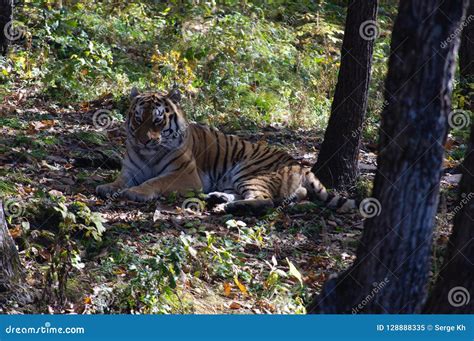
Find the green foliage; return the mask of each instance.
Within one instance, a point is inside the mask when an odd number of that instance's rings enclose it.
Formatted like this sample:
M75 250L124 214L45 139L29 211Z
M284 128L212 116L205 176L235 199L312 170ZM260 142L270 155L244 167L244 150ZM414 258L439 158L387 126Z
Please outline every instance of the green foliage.
M355 196L358 198L367 198L371 196L372 195L373 183L371 180L372 179L360 177L356 183L354 188Z
M86 204L78 201L67 204L64 196L48 195L39 195L39 198L32 199L26 207L25 214L16 218L20 221L23 231L23 244L29 257L37 257L39 252L47 259L44 281L43 296L62 305L68 300L66 296L68 283L72 270L81 271L85 265L82 261L81 256L83 249L82 245L87 244L90 238L96 243L101 242L101 237L105 229L103 225L105 221L99 213L91 211Z
M4 127L7 127L15 129L24 129L25 125L25 123L20 120L20 119L16 117L12 118L6 118L0 117L0 125Z
M26 28L25 39L21 46L16 46L6 59L0 59L0 76L6 87L0 86L0 99L7 90L9 82L38 86L45 97L63 103L89 101L110 93L121 103L133 85L141 89L167 89L176 84L186 92L185 109L193 119L206 123L237 128L254 128L271 124L324 128L329 115L332 95L336 83L345 18L345 3L330 1L254 1L248 2L228 1L224 3L181 1L134 1L118 4L111 1L92 2L78 1L65 3L60 9L45 0L28 0L16 13L18 19ZM375 141L378 118L383 104L382 92L389 48L389 34L384 34L376 41L368 117L371 121L365 136ZM395 11L395 4L382 2L379 19L383 33L390 28Z
M229 1L224 4L181 2L129 2L118 5L109 1L65 3L61 9L44 0L29 0L17 12L17 19L25 25L27 33L23 44L14 48L8 58L0 61L0 74L4 81L38 86L46 97L59 102L75 102L95 99L110 92L119 99L134 85L144 89L166 89L176 83L187 92L186 109L193 118L208 123L250 128L268 124L305 125L324 126L329 113L330 103L329 97L336 80L343 21L340 6L323 2L316 4L311 1L269 3L261 1L245 2Z
M304 289L300 273L290 261L286 260L288 270L284 271L273 256L271 263L264 261L269 265L269 269L261 269L262 278L258 279L254 278L246 262L246 257L242 251L246 246L257 247L262 249L271 247L271 241L265 226L249 226L242 221L228 220L226 224L228 229L234 229L238 231L238 239L232 239L219 236L204 230L205 238L186 236L182 236L181 240L193 260L193 272L194 276L205 278L209 276L213 278L220 278L225 283L234 282L243 296L252 295L269 300L276 304L278 311L289 313L304 313L303 295ZM297 284L291 280L296 278Z
M102 288L97 296L94 295L92 312L113 313L154 313L158 314L187 313L194 311L195 307L189 296L188 289L191 282L194 288L205 282L214 283L218 293L222 292L223 296L229 295L232 288L234 294L239 295L244 299L254 295L256 299L270 301L280 313L304 313L304 297L305 287L297 267L287 259L279 265L274 256L268 267L256 271L262 274L256 279L243 251L246 246L259 245L263 250L272 246L264 228L247 226L243 221L230 220L225 224L227 228L238 231L237 239L207 231L203 228L190 228L188 233L183 232L177 237L168 235L157 238L156 235L148 234L141 235L138 241L114 240L112 251L102 263L100 273L105 275L108 283L118 282L112 288ZM138 246L145 243L150 246L145 251ZM114 297L113 304L107 304L110 294ZM261 254L263 260L268 256Z
M85 203L76 201L71 204L71 210L70 214L72 214L82 219L83 223L74 227L77 229L85 231L85 237L91 237L97 241L101 241L101 236L105 231L103 224L104 220L99 212L92 212L89 208ZM67 214L67 207L65 206L60 208L60 210L64 215L64 210Z
M177 286L177 282L186 253L181 243L174 238L163 240L148 251L146 256L141 255L137 247L120 243L113 255L106 260L103 266L109 276L118 275L125 276L124 281L114 290L117 297L117 307L113 308L118 310L118 312L158 314L173 313L182 313L189 312L190 307L181 300Z

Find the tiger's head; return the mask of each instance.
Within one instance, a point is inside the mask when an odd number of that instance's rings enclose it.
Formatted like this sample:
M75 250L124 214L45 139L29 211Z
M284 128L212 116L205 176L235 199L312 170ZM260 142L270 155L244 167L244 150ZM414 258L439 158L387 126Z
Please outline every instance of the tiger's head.
M141 94L134 88L131 93L131 104L127 114L126 128L128 137L137 146L143 148L152 149L162 147L170 149L179 147L183 142L186 136L188 124L186 117L180 107L179 102L181 97L178 90L172 90L167 93L155 92L145 93Z

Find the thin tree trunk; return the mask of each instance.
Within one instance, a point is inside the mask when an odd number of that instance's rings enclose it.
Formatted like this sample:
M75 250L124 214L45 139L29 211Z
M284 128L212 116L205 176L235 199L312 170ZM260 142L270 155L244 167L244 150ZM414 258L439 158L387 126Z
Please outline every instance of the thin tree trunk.
M6 221L2 203L0 200L0 293L12 290L14 288L19 284L22 277L21 265L17 249L13 240L9 233Z
M468 82L474 82L474 0L470 0L470 4L469 9L464 22L462 35L461 40L461 44L459 52L459 59L461 80L464 84ZM471 96L474 91L474 90L471 90ZM473 100L471 97L471 105ZM471 106L471 111L474 110Z
M434 288L431 293L424 311L428 313L474 313L474 307L474 124L471 124L470 142L465 158L461 167L463 175L460 185L460 198L455 210L455 214L453 231L448 244L445 260ZM474 2L472 0L466 19L462 35L460 51L459 55L461 83L465 88L463 92L468 100L465 112L466 116L474 111L474 90L470 89L469 83L474 83ZM468 21L472 21L469 25Z
M379 144L378 167L374 184L373 198L368 199L374 210L366 209L365 213L373 217L366 221L364 231L358 248L356 261L350 269L325 283L322 292L307 309L311 313L415 313L420 311L424 302L430 262L432 232L435 214L437 209L440 178L451 102L452 82L459 39L453 39L465 13L467 0L434 1L428 0L401 0L393 32L388 74L385 86L385 99L389 102L382 115ZM439 46L447 40L445 49Z
M366 110L374 42L378 34L379 29L376 23L378 0L351 0L348 5L345 30L341 52L341 63L331 111L331 114L317 162L313 167L313 171L323 184L332 188L345 188L353 185L359 174L358 163L360 141Z
M8 23L12 21L13 17L13 0L0 0L0 54L4 56L7 54L9 45L9 40L5 34L5 28Z

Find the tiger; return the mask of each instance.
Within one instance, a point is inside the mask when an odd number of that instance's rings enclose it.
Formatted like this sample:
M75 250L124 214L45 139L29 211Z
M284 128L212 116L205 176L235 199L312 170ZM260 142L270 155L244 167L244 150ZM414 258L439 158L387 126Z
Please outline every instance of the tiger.
M253 214L258 215L283 203L298 202L306 198L323 202L326 206L344 212L356 208L356 201L327 191L308 166L304 166L286 152L261 142L253 143L234 135L225 134L215 128L189 121L181 107L181 94L176 88L166 92L157 91L140 93L135 87L130 94L131 104L126 115L126 154L122 161L122 168L116 180L111 183L96 186L96 194L101 197L119 196L132 201L141 202L152 200L175 192L184 195L190 191L202 191L209 206L214 207L218 205L227 213L244 215Z

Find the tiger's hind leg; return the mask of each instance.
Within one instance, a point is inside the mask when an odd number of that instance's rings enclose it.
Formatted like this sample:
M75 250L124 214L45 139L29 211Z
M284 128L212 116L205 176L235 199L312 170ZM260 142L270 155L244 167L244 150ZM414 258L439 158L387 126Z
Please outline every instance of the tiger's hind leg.
M259 216L265 214L267 210L273 208L274 206L273 200L269 199L244 199L242 200L238 200L228 203L224 206L225 212L230 214L246 216L246 215Z
M234 185L237 192L243 199L229 202L224 206L225 212L228 213L238 215L252 215L256 216L265 214L269 209L274 207L273 197L276 189L275 184L270 181L260 177L248 180Z

